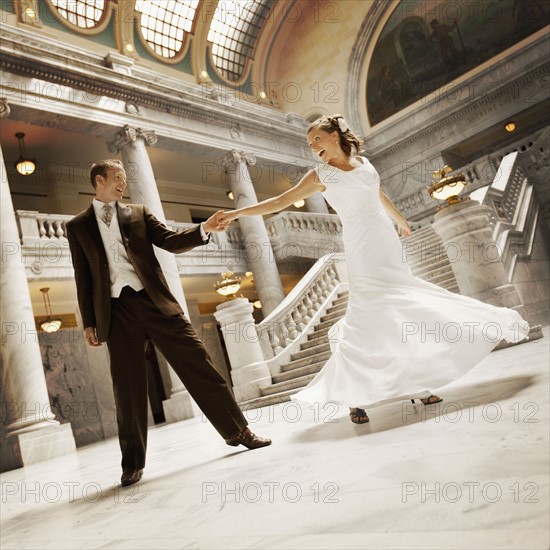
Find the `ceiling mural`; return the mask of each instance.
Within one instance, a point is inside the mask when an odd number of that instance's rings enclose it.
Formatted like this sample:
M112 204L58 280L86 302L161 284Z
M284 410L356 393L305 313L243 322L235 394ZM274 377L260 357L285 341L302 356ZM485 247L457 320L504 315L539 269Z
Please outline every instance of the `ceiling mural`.
M367 108L371 125L375 125L414 102L428 95L548 24L550 19L550 4L544 0L499 0L491 2L472 2L468 0L440 0L418 1L404 0L397 6L384 28L377 42L370 63L367 80Z

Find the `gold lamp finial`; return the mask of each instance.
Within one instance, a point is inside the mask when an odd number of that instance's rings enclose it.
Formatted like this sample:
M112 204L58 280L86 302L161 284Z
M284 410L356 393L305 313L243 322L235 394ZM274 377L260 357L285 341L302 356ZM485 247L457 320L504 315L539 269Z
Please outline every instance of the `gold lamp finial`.
M432 199L440 201L446 201L448 206L468 199L468 197L457 197L466 188L467 184L464 174L457 172L454 176L450 176L453 169L447 164L440 169L433 172L432 181L431 185L427 188Z

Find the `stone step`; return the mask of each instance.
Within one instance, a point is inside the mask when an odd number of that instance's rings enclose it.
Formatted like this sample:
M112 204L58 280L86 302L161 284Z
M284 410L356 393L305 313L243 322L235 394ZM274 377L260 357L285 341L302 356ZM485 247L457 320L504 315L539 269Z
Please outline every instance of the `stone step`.
M428 261L440 261L438 260L449 259L439 244L435 243L432 247L432 245L414 251L410 250L403 250L403 256L409 264L414 264L416 265Z
M341 311L332 313L321 317L320 320L321 323L330 321L335 322L342 318L345 314L347 308L346 308Z
M315 372L301 377L278 383L272 385L261 389L262 396L272 395L290 390L296 390L305 387L315 376Z
M336 320L328 320L330 321L326 321L317 323L314 328L314 332L318 332L324 330L324 329L328 329L333 326L336 322Z
M330 357L331 353L330 350L326 352L320 353L313 356L309 356L304 358L286 363L281 366L281 372L287 372L299 367L307 366L318 362L325 361Z
M423 242L415 243L408 243L408 246L403 248L403 253L406 258L411 260L414 259L420 259L424 258L442 256L446 257L445 251L442 243L440 239L431 239Z
M328 308L327 308L326 312L327 316L329 314L341 312L345 312L347 309L348 305L348 301L346 298L345 302L339 304L335 306L334 305Z
M425 273L439 269L451 267L449 262L446 258L439 261L435 261L429 260L425 262L419 264L413 265L409 263L409 265L414 274L418 276L421 274Z
M345 297L336 298L332 303L332 306L336 307L342 304L347 304L349 300L349 296L345 296Z
M454 275L451 270L446 271L438 273L431 274L431 273L421 277L423 279L434 284L439 284L454 280Z
M431 224L429 224L417 229L413 231L411 236L406 238L406 239L410 239L415 237L415 235L426 234L424 233L430 232L434 232L433 228Z
M330 346L327 341L327 343L323 343L319 345L308 346L308 347L299 351L295 353L291 354L290 361L298 360L322 352L330 351Z
M309 334L307 341L302 342L301 346L301 350L305 350L314 347L316 347L323 344L328 343L328 329L324 334L314 333ZM311 335L312 339L309 339Z
M272 377L274 383L278 383L283 382L311 374L314 374L320 371L326 362L326 360L306 366L297 368L284 373L275 375Z
M290 396L298 392L295 388L275 395L264 396L241 402L239 405L243 411L259 408L290 401Z
M337 295L337 299L340 299L346 297L346 298L349 297L349 291L345 290L347 291L339 292Z
M308 334L308 341L312 340L317 339L327 334L330 329L332 325L317 329L316 331L314 326L314 331Z

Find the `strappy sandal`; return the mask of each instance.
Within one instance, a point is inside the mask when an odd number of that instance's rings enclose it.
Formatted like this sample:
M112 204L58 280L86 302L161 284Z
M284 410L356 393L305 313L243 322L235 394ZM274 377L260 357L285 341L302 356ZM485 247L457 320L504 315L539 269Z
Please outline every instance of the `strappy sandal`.
M351 422L357 424L361 424L368 423L369 421L368 414L367 416L366 411L360 408L355 408L355 410L354 411L350 411L349 415L350 415Z
M428 397L419 400L425 405L429 405L438 403L443 401L443 399L436 395L432 394ZM412 399L411 400L411 401L414 405L415 401L416 400Z

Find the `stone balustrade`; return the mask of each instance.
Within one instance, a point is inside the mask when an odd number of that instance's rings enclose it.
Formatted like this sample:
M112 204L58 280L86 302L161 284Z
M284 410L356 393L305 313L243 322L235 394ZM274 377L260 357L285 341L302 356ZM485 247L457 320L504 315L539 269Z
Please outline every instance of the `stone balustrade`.
M70 279L74 277L66 232L66 224L73 216L18 210L16 214L19 227L20 243L13 243L14 250L20 245L28 279L46 278L55 280ZM341 224L337 215L294 212L284 212L268 220L267 224L269 236L277 262L290 258L318 258L328 253L342 251ZM226 270L230 263L234 272L247 272L250 268L241 229L236 225L223 232L212 233L210 242L206 245L176 256L179 275L216 274ZM193 227L194 223L167 221L167 226L176 231Z
M272 374L276 374L283 358L281 354L286 358L292 349L297 349L324 310L339 286L346 281L345 258L343 253L329 254L318 260L275 310L256 326L263 350L264 356L268 361ZM269 360L275 358L275 361Z
M521 155L519 161L526 174L530 176L544 167L548 167L550 155L548 145L550 134L550 128L547 127L539 133L519 140L513 144L500 149L488 155L478 158L463 166L457 167L454 171L463 173L468 184L466 194L470 194L474 191L490 184L498 174L499 167L504 157L513 152L517 152ZM417 223L422 226L432 222L437 207L436 202L430 197L426 186L399 198L394 201L401 213L409 220Z
M275 257L277 261L291 260L301 258L318 259L330 253L343 252L342 229L341 222L338 215L300 212L282 212L267 220L266 225Z
M520 156L517 151L504 156L495 178L484 194L482 203L490 208L490 222L493 238L497 246L497 251L504 265L509 281L512 280L517 259L528 259L533 251L535 233L539 211L539 206L534 195L533 184L529 182L520 164Z

